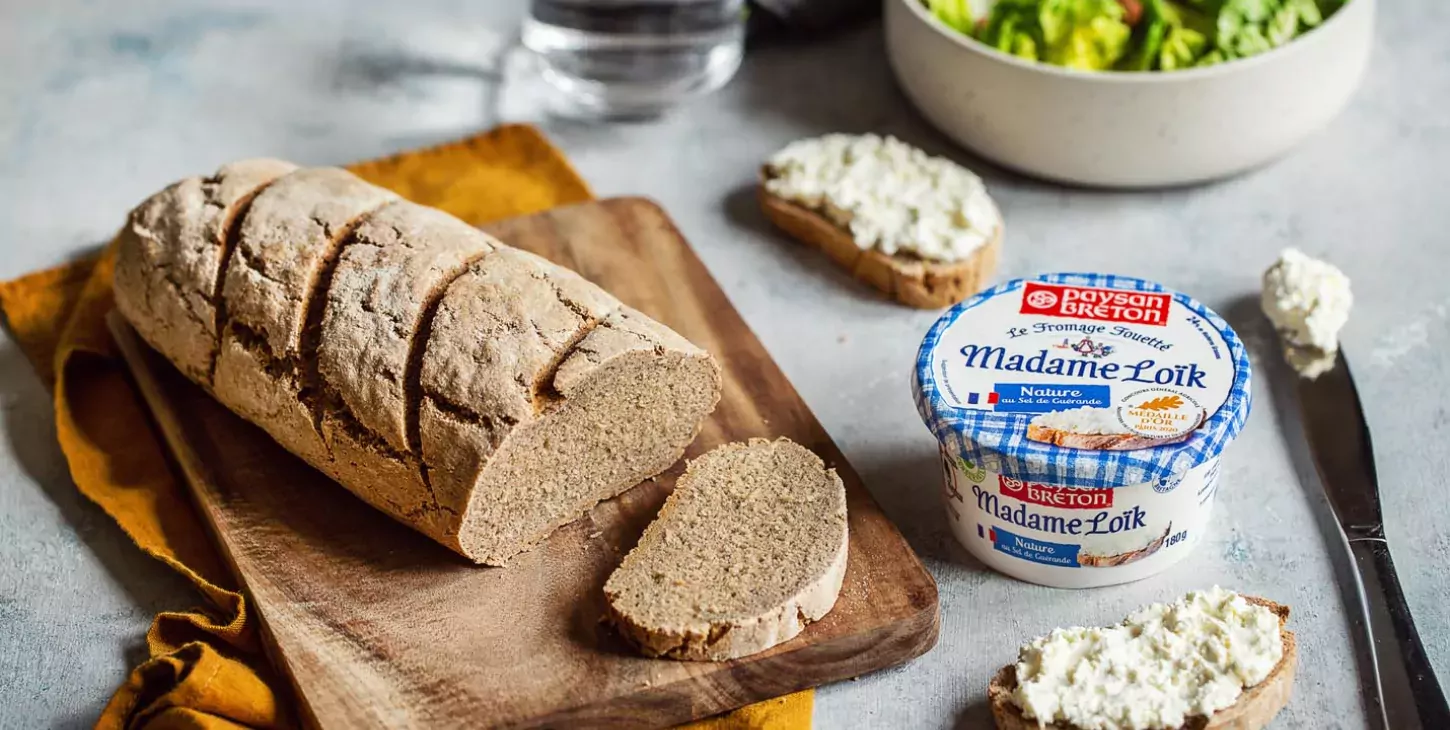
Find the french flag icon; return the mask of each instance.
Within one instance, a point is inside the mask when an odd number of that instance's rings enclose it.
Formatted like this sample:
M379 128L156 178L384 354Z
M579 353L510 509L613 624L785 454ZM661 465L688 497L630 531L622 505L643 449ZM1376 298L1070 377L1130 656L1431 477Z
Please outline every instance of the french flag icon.
M998 393L995 392L985 393L986 394L974 392L967 394L967 401L968 405L979 405L984 399L986 404L996 404L998 401Z

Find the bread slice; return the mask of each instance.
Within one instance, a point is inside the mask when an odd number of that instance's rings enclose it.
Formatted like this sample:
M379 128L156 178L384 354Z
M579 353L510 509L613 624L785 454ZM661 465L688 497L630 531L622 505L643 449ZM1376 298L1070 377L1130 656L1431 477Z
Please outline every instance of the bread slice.
M820 213L769 192L763 184L759 187L759 200L766 217L774 224L796 239L822 250L832 260L854 276L904 304L920 308L935 309L952 305L982 290L995 272L1001 247L1002 231L1000 225L990 240L965 259L953 262L928 261L912 256L887 254L874 249L862 249L847 230Z
M1244 690L1235 704L1214 713L1209 717L1192 717L1179 730L1257 730L1266 726L1289 701L1297 665L1297 649L1295 635L1282 627L1289 617L1289 607L1263 598L1245 596L1248 602L1270 608L1280 619L1283 657L1263 681ZM1017 686L1016 663L1003 667L989 683L988 696L992 714L999 730L1082 730L1074 726L1057 723L1042 726L1037 720L1026 718L1011 698Z
M843 482L814 453L785 438L773 441L759 439L722 446L692 461L658 516L604 586L609 616L622 633L646 655L695 660L724 660L760 652L790 639L831 611L841 587L847 563L847 512Z

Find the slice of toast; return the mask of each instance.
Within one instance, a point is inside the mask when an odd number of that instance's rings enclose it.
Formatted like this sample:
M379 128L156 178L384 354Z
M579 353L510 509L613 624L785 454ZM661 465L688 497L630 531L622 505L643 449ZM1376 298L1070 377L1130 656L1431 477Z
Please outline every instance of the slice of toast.
M1001 246L1002 229L999 225L992 238L964 260L952 262L927 261L913 256L887 254L874 249L862 249L847 230L820 213L769 192L763 184L759 187L760 204L767 218L775 225L796 239L822 250L835 262L853 275L904 304L920 308L935 309L952 305L980 291L994 274Z
M1076 433L1033 424L1028 424L1027 439L1069 448L1099 450L1134 450L1182 442L1190 436L1192 431L1170 438L1154 438L1132 433L1098 434Z
M1297 664L1297 648L1295 634L1283 628L1289 614L1289 607L1263 598L1246 596L1249 602L1269 608L1279 617L1283 654L1279 662L1262 682L1245 689L1234 704L1207 717L1197 716L1190 718L1179 730L1258 730L1265 727L1289 701ZM1058 723L1043 726L1035 719L1026 718L1012 700L1012 695L1017 686L1016 663L1003 667L994 677L988 687L988 697L993 717L999 730L1081 730L1075 726Z

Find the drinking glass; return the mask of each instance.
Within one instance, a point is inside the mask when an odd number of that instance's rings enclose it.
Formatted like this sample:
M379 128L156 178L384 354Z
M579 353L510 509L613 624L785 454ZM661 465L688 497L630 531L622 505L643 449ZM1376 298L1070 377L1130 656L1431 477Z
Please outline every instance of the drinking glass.
M571 116L607 118L652 117L685 100L708 93L724 85L736 73L743 55L745 0L533 0L521 33L522 44L536 56L542 76L556 93L555 110Z

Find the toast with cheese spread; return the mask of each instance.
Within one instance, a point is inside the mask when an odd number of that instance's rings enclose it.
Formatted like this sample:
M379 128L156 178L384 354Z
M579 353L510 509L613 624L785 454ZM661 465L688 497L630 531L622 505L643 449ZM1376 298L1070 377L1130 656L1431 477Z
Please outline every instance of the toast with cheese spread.
M834 262L857 278L906 305L926 309L937 309L952 305L982 290L995 272L1001 245L1001 230L968 258L962 261L939 262L903 255L889 255L873 249L861 249L848 231L819 213L760 189L760 202L764 213L771 222L796 239L821 250Z
M945 158L934 157L889 136L833 134L792 143L770 158L761 170L759 200L767 219L791 236L820 250L849 273L902 303L921 308L942 308L979 292L995 271L1002 238L1001 216L976 174Z
M1192 715L1175 730L1258 730L1267 726L1290 700L1297 664L1297 647L1295 635L1283 627L1290 613L1289 607L1264 598L1243 596L1247 603L1269 609L1278 619L1282 656L1263 680L1244 688L1233 704L1206 715ZM1081 730L1081 726L1059 722L1043 723L1036 718L1027 717L1014 698L1018 688L1017 664L1008 664L993 677L988 688L988 697L993 717L999 730Z

